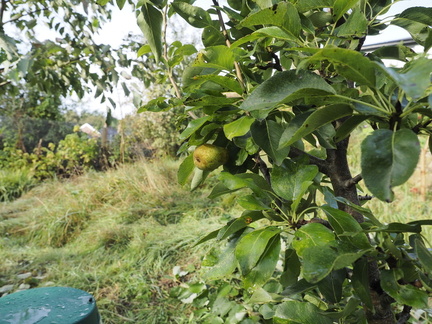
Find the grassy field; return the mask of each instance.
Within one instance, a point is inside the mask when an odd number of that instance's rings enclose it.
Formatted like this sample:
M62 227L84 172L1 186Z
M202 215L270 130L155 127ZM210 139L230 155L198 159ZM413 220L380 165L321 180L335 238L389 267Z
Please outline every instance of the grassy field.
M0 286L11 292L24 288L49 286L70 286L87 291L95 296L102 316L105 323L187 323L191 309L169 295L169 289L182 283L173 273L175 265L192 274L186 279L191 281L208 246L193 247L197 238L218 227L228 219L239 215L239 211L233 210L231 197L218 201L212 201L206 198L210 187L192 193L176 184L177 162L165 161L140 162L103 173L90 173L72 180L48 182L35 188L18 200L0 205ZM429 218L432 206L422 200L417 191L413 189L419 180L414 178L396 190L397 201L391 204L374 201L367 203L383 222L397 221L404 222L421 218ZM430 238L432 233L429 228L425 235Z
M13 285L12 291L23 288L51 285L70 286L88 291L96 297L104 323L181 323L188 315L188 308L168 296L169 288L179 284L171 270L177 265L191 270L199 265L205 246L193 247L196 238L220 225L222 220L229 217L227 209L205 198L208 191L191 193L176 184L176 173L179 163L168 161L151 163L141 162L104 173L93 173L65 182L50 182L36 188L12 203L2 203L0 214L0 287Z

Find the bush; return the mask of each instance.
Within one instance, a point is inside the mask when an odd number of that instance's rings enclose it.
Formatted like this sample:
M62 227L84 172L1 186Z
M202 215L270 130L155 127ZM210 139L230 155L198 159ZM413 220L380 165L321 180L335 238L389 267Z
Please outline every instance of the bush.
M0 170L0 201L10 201L15 199L19 197L24 193L34 186L36 182L31 171L27 169L14 170L10 169Z

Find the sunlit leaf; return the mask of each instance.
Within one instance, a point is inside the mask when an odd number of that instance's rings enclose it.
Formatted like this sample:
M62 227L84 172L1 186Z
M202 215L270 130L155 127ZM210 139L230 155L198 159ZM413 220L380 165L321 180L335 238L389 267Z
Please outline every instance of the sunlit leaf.
M230 123L224 125L223 128L226 137L230 140L234 137L242 136L249 132L252 124L255 120L254 118L247 116L243 116L238 119Z
M306 51L310 51L314 53L311 57L302 61L298 68L304 68L310 64L316 62L320 62L327 61L332 64L338 73L350 80L362 85L366 85L371 87L375 87L375 64L358 51L348 49L332 47L326 47L317 51L313 50L303 49Z
M258 86L246 99L239 108L247 111L264 110L270 110L279 104L289 102L299 98L303 98L306 96L323 96L335 93L335 90L326 82L320 77L314 73L306 71L298 71L292 70L278 73Z
M180 139L184 140L185 139L189 137L206 123L210 118L210 116L207 116L192 120L188 125L186 129L180 134Z
M253 13L240 22L239 26L244 27L249 27L257 25L270 25L277 26L281 27L284 31L289 33L294 36L298 36L301 29L301 22L298 13L293 4L286 2L280 2L269 8L266 8L259 11Z

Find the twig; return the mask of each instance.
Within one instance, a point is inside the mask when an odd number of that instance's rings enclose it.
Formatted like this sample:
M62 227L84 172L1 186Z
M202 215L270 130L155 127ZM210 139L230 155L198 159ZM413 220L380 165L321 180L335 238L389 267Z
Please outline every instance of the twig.
M3 3L7 3L9 1L2 0L2 7L0 11L1 16L0 21L0 26L16 21L22 18L38 12L46 11L50 10L49 8L45 7L44 8L35 10L22 15L9 20L5 22L3 22L3 12L4 12L3 8Z
M259 154L258 152L256 155L256 162L261 172L269 185L271 185L271 181L270 174L269 170L266 164L262 159Z
M167 17L168 6L165 6L163 13L163 32L162 41L164 45L163 48L163 57L166 62L167 68L167 72L170 82L174 89L177 98L181 99L182 95L175 79L174 79L172 67L168 66L168 60L169 62L168 53L168 47L166 39L167 33L167 28L168 24ZM199 118L193 113L194 112L188 111L189 116L190 116L194 119L195 119Z
M0 16L0 29L3 33L3 27L4 23L3 21L4 15L4 13L6 9L6 5L8 1L7 0L3 0L1 1Z
M363 179L361 174L359 174L354 177L346 181L345 182L344 184L347 188L357 184L358 183Z
M231 41L230 41L228 33L225 26L221 12L219 8L219 4L217 0L212 0L218 15L219 22L221 27L222 33L225 38L226 43L227 47L231 47ZM237 61L234 61L234 64L237 78L243 90L245 90L245 86L244 81L240 67Z

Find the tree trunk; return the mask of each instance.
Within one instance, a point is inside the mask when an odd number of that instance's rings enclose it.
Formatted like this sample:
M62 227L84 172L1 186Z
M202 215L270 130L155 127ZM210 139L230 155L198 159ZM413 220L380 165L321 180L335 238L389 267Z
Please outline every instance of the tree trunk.
M327 172L332 183L335 195L345 198L354 204L359 205L359 198L357 192L356 183L353 179L350 171L347 159L347 151L349 142L349 138L337 143L337 149L327 149L327 159L328 167ZM374 306L374 310L369 309L365 309L368 324L395 324L395 319L391 305L392 300L382 289L380 285L380 273L378 269L378 265L376 261L368 262L369 282L370 293ZM359 223L364 221L363 215L349 206L339 203L339 208L353 216Z

